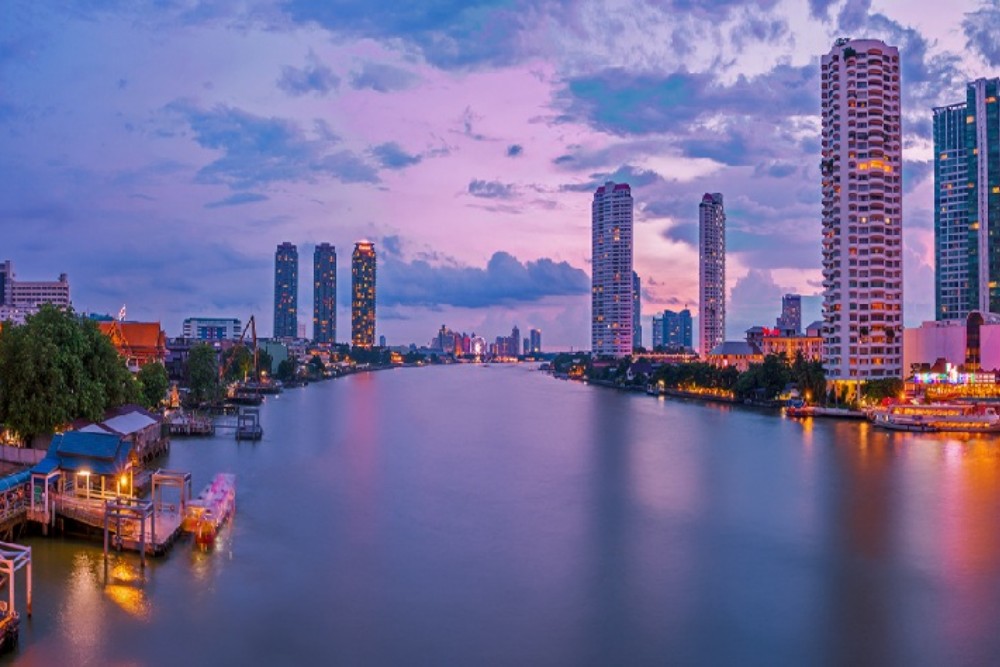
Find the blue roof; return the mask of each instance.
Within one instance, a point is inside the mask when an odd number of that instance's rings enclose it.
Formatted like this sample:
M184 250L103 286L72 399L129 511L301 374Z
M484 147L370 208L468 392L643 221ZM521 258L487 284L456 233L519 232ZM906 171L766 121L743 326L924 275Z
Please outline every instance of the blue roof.
M114 475L128 467L128 457L132 449L132 444L116 434L72 431L54 436L47 454L30 472L41 474L47 474L57 469L69 472L76 472L84 470L101 475Z
M0 479L0 492L3 492L26 483L30 480L31 472L30 470L26 470L1 478Z

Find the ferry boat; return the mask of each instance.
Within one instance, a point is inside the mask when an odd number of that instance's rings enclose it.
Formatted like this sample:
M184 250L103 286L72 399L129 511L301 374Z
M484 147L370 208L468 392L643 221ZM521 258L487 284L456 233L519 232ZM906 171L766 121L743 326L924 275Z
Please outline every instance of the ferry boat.
M236 487L235 489L235 474L220 473L203 490L199 496L188 504L183 526L185 530L194 534L196 545L207 548L213 544L219 527L230 517L235 510Z
M946 431L951 432L1000 432L1000 415L995 407L977 404L940 403L923 405L913 404L897 404L873 410L869 417L875 426L886 429L924 432Z

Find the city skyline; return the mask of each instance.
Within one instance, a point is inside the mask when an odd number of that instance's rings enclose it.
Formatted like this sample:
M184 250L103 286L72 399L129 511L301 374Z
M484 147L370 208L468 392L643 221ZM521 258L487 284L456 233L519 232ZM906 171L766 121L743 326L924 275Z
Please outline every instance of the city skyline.
M630 182L636 202L636 270L643 278L642 301L647 314L696 302L696 221L688 202L703 191L724 191L732 223L727 283L729 339L749 325L772 321L776 296L801 292L807 321L815 318L822 275L818 247L819 57L838 36L879 38L900 48L903 86L905 316L910 327L933 317L933 152L931 108L959 101L965 82L996 75L1000 57L991 47L999 12L991 6L964 1L941 13L929 3L778 2L746 7L725 2L707 22L695 6L645 7L615 34L605 31L612 8L587 2L561 7L530 1L517 13L490 4L458 6L451 12L350 7L334 15L318 4L297 0L194 13L178 6L150 8L90 4L67 13L31 5L0 27L0 78L8 94L0 107L0 126L6 136L0 211L9 230L8 256L25 276L70 273L79 310L114 313L125 303L130 315L178 330L187 315L257 317L264 332L272 330L268 255L282 238L295 238L304 256L323 240L374 239L383 250L380 313L388 340L417 340L442 317L482 330L499 330L512 319L545 330L552 345L587 347L589 269L583 194L608 179ZM300 303L308 303L307 285L300 284ZM482 31L494 21L505 30Z

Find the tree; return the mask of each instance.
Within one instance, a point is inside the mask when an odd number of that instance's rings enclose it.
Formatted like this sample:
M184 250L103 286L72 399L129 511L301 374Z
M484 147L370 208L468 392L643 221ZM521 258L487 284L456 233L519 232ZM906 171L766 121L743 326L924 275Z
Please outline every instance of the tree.
M5 325L0 335L0 420L11 430L26 440L35 435L51 433L58 427L80 418L96 421L102 418L106 409L138 399L138 385L107 336L101 333L94 322L78 318L71 309L62 309L47 305L28 318L24 325Z
M162 363L152 362L142 366L136 376L140 388L141 398L145 406L152 409L157 408L164 399L169 386L169 381L166 369Z
M215 350L210 345L202 343L194 346L190 350L187 362L187 370L186 375L190 399L196 403L200 403L214 399L219 395L218 368Z
M294 359L287 358L279 362L276 372L276 377L283 382L294 379L296 370L296 365Z
M224 381L232 382L246 379L252 373L254 365L253 353L245 346L241 344L230 348L223 353L223 367L225 371Z
M274 372L273 363L273 358L267 350L263 348L258 348L258 368L263 372L265 372L269 375Z

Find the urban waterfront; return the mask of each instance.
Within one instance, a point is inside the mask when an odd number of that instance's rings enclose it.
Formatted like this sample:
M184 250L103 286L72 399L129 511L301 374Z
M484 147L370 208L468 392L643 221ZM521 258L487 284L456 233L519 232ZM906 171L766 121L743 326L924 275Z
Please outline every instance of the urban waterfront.
M490 366L463 365L405 369L357 375L286 392L263 405L264 441L238 444L228 437L175 441L166 467L194 472L196 493L218 470L235 472L239 489L237 514L213 552L201 553L185 542L141 572L137 555L114 555L105 586L101 547L95 542L34 537L34 617L24 621L14 663L28 665L193 664L985 664L1000 656L995 620L1000 614L1000 452L996 438L886 433L856 422L792 421L743 408L660 399L554 379L528 365Z

